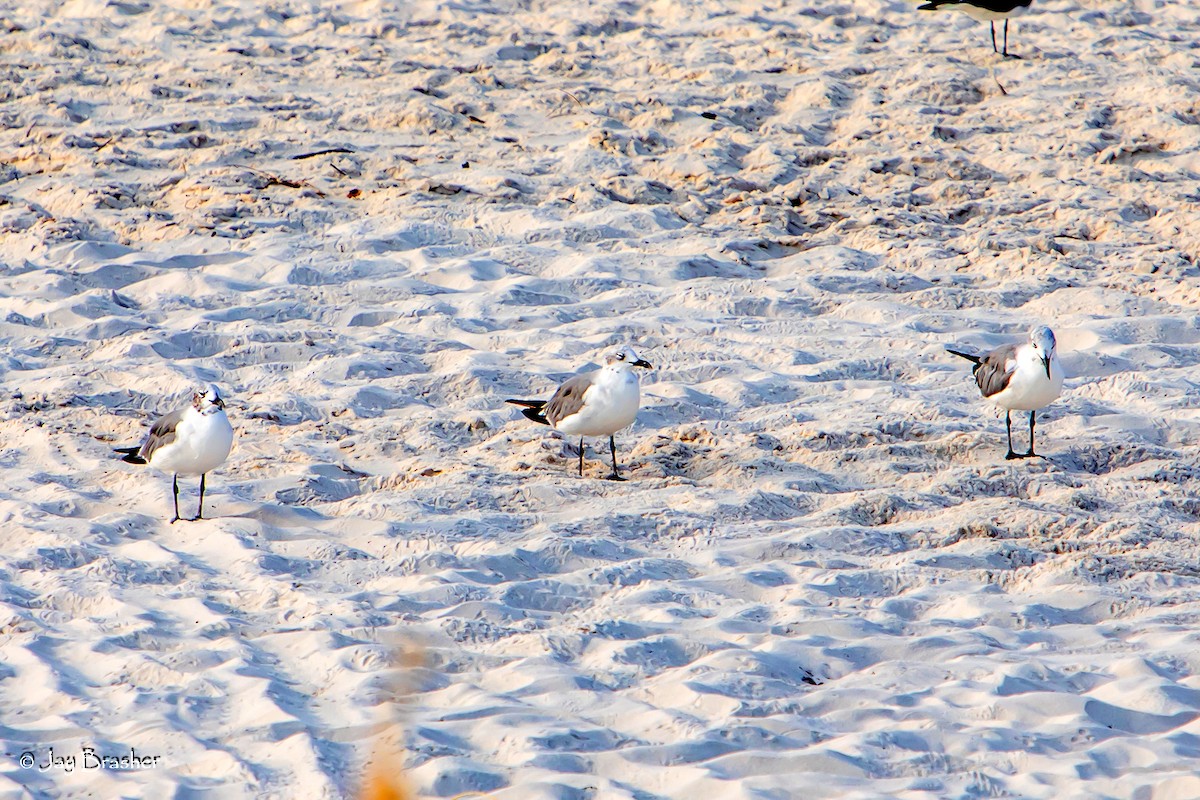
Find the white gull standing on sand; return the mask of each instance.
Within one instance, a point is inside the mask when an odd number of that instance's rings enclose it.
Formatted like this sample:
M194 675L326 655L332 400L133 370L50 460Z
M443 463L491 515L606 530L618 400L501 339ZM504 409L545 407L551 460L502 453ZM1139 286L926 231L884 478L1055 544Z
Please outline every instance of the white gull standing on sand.
M170 523L180 520L178 500L178 475L200 475L200 496L196 520L202 519L206 473L221 465L227 458L233 442L233 430L225 411L225 404L216 386L210 384L203 389L195 392L190 405L167 414L156 421L140 446L115 449L124 456L123 461L135 464L147 464L173 474L174 516Z
M651 364L639 358L630 346L622 346L607 357L605 366L597 370L574 376L563 383L549 401L509 399L505 402L524 407L522 413L528 418L569 435L580 436L579 475L583 476L584 436L609 436L613 471L609 480L622 480L617 467L614 434L633 423L640 405L639 383L633 367L652 369Z
M956 10L961 11L977 21L990 21L993 50L1007 57L1019 58L1019 56L1010 56L1007 51L1008 21L1009 17L1022 12L1030 6L1032 0L930 0L917 9L934 11L943 10ZM997 50L996 43L994 22L1000 19L1005 20L1003 51Z
M1049 327L1039 326L1031 329L1027 343L1003 345L979 357L947 347L947 351L973 362L973 374L983 396L1006 410L1006 423L1008 435L1007 459L1035 457L1034 446L1035 411L1048 405L1060 396L1063 384L1064 376L1057 354L1055 335ZM1028 453L1016 454L1012 448L1011 410L1029 410L1030 447Z

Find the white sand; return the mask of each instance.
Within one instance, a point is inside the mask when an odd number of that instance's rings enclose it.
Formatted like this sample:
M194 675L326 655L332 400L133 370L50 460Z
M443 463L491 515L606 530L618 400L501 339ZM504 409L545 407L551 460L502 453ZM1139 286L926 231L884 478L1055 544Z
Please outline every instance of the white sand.
M985 25L879 0L798 4L667 0L573 3L276 4L33 1L4 12L0 152L0 380L0 726L0 797L336 798L354 790L386 702L392 643L416 637L431 658L401 714L411 777L427 797L478 791L507 800L610 798L1197 798L1200 737L1200 274L1200 8L1188 2L1042 0L1010 30L1011 61L992 55ZM638 423L618 441L631 481L611 484L598 439L580 481L571 444L525 421L503 397L548 394L558 381L627 340L654 364ZM169 526L170 478L116 462L109 448L138 441L148 422L210 379L224 388L239 438L228 464L209 478L209 521ZM944 344L988 347L1021 336L1036 321L1053 325L1069 375L1065 396L1039 419L1041 461L1004 463L1004 426ZM81 747L159 757L146 771L20 769L19 753L79 755Z

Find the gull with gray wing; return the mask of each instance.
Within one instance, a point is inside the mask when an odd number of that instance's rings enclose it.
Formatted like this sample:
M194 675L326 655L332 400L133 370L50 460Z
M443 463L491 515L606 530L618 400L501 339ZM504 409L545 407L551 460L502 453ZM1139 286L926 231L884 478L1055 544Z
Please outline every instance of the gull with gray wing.
M549 401L509 399L505 402L523 407L522 413L530 420L547 425L566 434L580 437L579 474L583 476L584 454L584 436L609 436L613 471L609 480L624 480L619 473L616 457L615 433L633 424L640 405L639 382L632 368L652 369L651 364L639 358L631 347L623 346L612 352L601 369L577 375L564 382Z
M1064 374L1057 355L1056 339L1052 330L1044 325L1031 330L1028 340L1024 343L1004 345L980 356L946 347L947 351L972 362L975 380L983 396L1006 410L1006 424L1008 436L1007 459L1037 457L1034 448L1034 432L1036 411L1048 405L1060 396L1064 379ZM1011 410L1029 410L1030 445L1028 452L1019 454L1012 449Z
M147 464L173 474L174 516L170 523L180 521L178 475L200 475L200 493L198 511L194 520L202 519L206 473L220 466L227 458L233 442L233 430L226 414L224 401L215 385L210 384L194 393L191 404L166 414L155 422L141 445L115 449L126 463Z

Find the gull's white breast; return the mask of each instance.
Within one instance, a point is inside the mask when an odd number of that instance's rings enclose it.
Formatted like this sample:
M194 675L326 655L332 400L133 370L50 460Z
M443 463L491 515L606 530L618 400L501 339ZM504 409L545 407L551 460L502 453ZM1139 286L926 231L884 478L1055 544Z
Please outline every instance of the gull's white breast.
M640 405L638 378L630 371L604 368L584 393L582 408L576 413L562 419L555 425L556 429L569 435L586 436L601 436L610 435L634 423Z
M942 9L959 11L978 21L986 21L991 22L1003 20L1022 14L1026 11L1027 6L1018 6L1007 12L993 11L968 3L942 5Z
M222 464L230 452L233 440L233 429L223 409L207 415L199 413L193 408L188 408L176 428L174 441L154 451L150 460L151 465L163 471L186 475L197 475L209 472Z
M1061 395L1064 379L1064 374L1056 354L1050 361L1050 375L1048 379L1041 359L1020 361L1005 389L993 395L989 398L998 405L1009 410L1019 410L1034 411L1048 405Z

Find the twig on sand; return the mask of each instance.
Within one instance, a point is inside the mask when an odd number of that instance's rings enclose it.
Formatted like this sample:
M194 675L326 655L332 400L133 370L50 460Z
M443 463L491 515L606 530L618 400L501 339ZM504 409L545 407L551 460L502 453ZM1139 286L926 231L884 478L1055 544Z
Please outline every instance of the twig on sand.
M343 153L348 154L353 152L353 150L345 147L334 147L312 152L299 154L292 156L290 160L302 160L323 155Z
M280 185L289 188L299 189L302 188L312 188L305 182L297 182L275 176L268 173L262 173L268 178L268 186L275 185Z
M587 110L585 105L573 94L569 91L559 89L565 94L573 100L582 108L585 110Z
M265 177L267 181L265 188L273 185L277 185L295 189L309 189L315 192L318 196L324 197L325 193L314 187L306 181L294 181L280 177L271 173L245 165L231 165L240 167Z
M995 81L1003 96L1008 96L1008 93L1004 87L999 81L997 77L993 73L993 80Z

